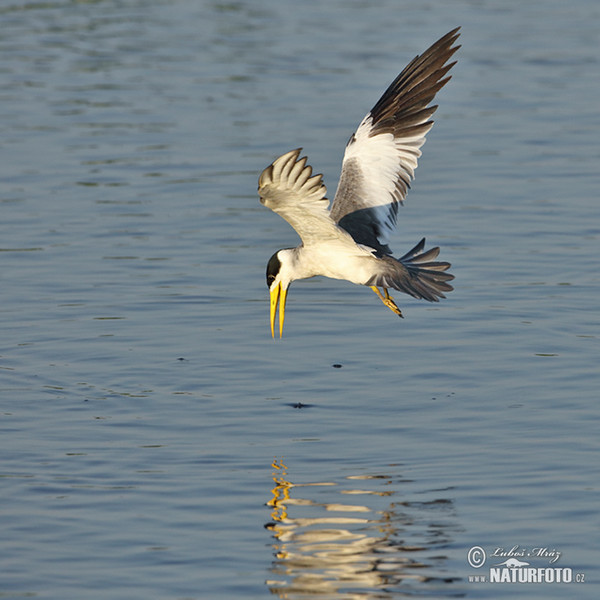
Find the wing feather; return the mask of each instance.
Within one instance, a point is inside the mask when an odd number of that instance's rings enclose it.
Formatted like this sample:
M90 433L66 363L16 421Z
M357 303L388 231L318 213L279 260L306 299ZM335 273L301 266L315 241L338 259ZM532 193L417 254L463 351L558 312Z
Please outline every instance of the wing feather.
M354 241L347 232L338 226L331 218L328 210L329 202L325 196L327 191L320 174L313 175L311 166L306 164L306 157L299 158L302 149L299 148L282 155L263 171L259 179L258 192L262 203L285 219L299 234L305 246L333 239L354 245Z
M398 207L403 201L410 187L426 135L433 125L431 118L438 106L428 106L438 92L451 78L447 74L455 63L447 63L460 46L452 46L459 35L457 27L444 36L409 64L392 83L370 112L364 118L346 146L339 183L331 210L331 219L352 235L356 242L374 248L381 255L391 253L387 243L390 234L395 230Z

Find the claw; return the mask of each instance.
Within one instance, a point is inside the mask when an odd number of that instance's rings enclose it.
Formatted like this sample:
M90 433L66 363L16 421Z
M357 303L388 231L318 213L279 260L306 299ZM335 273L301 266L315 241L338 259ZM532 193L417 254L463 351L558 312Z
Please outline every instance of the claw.
M403 318L402 312L395 303L393 299L389 294L387 288L383 288L385 296L382 294L376 286L370 286L372 290L376 293L385 306L386 306L393 312L400 317Z

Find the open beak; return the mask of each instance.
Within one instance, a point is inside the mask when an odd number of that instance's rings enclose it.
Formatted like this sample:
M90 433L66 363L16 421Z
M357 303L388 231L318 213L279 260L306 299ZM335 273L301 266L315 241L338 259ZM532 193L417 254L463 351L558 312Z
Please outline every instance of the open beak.
M279 283L270 290L270 324L273 339L275 336L274 327L277 309L279 304L279 327L280 339L282 336L285 314L285 307L287 295L287 289L282 288L280 283Z

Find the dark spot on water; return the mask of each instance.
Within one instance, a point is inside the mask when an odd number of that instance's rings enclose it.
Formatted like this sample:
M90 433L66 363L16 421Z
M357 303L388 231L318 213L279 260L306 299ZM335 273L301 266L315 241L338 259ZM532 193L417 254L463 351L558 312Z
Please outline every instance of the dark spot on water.
M290 403L286 405L293 407L292 408L298 409L309 408L313 406L314 405L309 404L305 404L301 402L296 402L298 403Z
M179 357L175 360L182 361L186 361L188 360L182 357Z
M344 366L343 365L338 363L336 363L332 365L333 368L340 369Z

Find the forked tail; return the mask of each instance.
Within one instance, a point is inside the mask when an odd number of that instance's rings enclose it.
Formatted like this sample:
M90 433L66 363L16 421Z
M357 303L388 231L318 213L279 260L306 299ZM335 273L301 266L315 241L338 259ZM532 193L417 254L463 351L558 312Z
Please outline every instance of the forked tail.
M451 266L449 262L439 262L435 261L440 251L439 246L423 252L426 238L423 238L415 247L399 259L387 255L381 259L385 265L381 273L372 279L368 284L386 288L393 288L419 299L424 299L431 302L437 302L441 298L445 298L445 292L451 292L453 288L448 282L454 279L453 275L446 272Z

